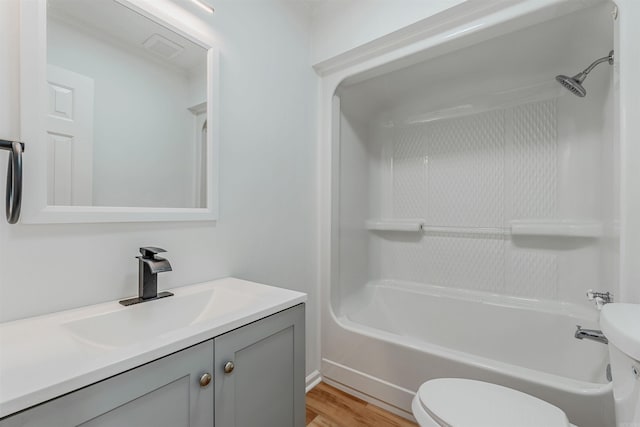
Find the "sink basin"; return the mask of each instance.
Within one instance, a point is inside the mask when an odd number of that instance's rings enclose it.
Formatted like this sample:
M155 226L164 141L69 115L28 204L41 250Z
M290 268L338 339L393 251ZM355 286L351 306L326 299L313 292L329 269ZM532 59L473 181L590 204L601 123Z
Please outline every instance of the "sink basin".
M189 290L183 292L179 289L174 291L175 295L171 297L147 302L127 307L117 307L113 310L103 314L78 319L62 324L75 338L85 343L105 348L111 348L122 347L167 334L176 330L205 321L213 317L217 317L249 305L255 300L254 296L222 288L215 289Z

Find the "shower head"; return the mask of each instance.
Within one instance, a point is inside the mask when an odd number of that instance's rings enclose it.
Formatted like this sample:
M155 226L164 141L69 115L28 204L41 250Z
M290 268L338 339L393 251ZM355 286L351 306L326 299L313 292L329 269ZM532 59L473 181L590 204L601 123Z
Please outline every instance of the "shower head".
M582 85L588 74L599 64L603 62L608 62L611 66L613 63L614 50L610 51L608 56L599 59L595 61L584 70L581 72L571 77L564 75L558 75L555 79L564 87L576 96L582 97L586 96L586 89Z
M577 75L572 77L564 75L558 75L555 79L564 87L577 96L582 97L586 96L586 90L581 83L586 76L581 73ZM578 79L582 74L582 79L578 81Z

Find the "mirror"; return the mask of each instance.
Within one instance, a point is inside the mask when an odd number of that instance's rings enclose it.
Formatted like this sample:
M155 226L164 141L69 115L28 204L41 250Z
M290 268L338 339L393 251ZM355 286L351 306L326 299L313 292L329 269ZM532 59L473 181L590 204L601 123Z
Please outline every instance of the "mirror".
M25 141L24 190L21 223L80 223L158 221L216 221L218 212L219 80L219 56L213 34L186 10L182 13L177 4L144 0L31 0L20 2L20 68L21 140Z
M47 201L48 205L67 206L151 207L158 208L205 208L207 204L207 119L207 49L120 3L110 0L47 0L47 76L48 94Z

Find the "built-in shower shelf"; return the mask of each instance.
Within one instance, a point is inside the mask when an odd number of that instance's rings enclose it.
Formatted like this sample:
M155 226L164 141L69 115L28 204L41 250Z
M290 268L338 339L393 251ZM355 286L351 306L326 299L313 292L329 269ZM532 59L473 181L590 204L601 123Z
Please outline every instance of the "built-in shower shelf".
M391 231L414 232L421 232L425 220L413 219L373 219L366 221L366 227L368 230L379 231Z
M599 237L603 235L603 224L598 221L576 220L514 220L510 222L510 227L470 227L448 226L438 226L426 225L425 220L415 219L372 219L366 221L366 229L374 231L388 231L411 232L430 234L467 234L480 235L549 236L582 237Z
M426 234L434 233L449 234L461 234L484 235L506 235L510 234L510 230L508 228L492 227L463 227L441 226L432 226L424 225L421 230Z
M525 220L513 220L510 222L512 235L528 236L555 236L578 237L599 237L603 235L603 223L598 221L578 220Z
M510 234L510 228L488 227L467 227L445 226L434 226L425 224L425 220L415 219L410 220L406 219L374 219L366 221L366 229L376 231L389 231L418 232L428 234L436 233L451 234L498 235L506 235Z

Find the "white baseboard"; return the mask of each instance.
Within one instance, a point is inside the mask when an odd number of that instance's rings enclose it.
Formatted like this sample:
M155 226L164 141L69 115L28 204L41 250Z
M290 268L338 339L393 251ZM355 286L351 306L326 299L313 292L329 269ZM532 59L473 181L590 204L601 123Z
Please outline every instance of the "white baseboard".
M389 412L404 418L417 424L417 422L413 415L401 409L359 391L350 387L327 378L323 378L323 382L345 392L383 409Z
M408 419L413 420L411 412L411 402L415 394L414 392L365 373L326 359L322 359L321 367L323 381L384 409Z
M312 372L306 377L306 388L305 393L307 393L322 381L322 378L320 372L316 370Z

